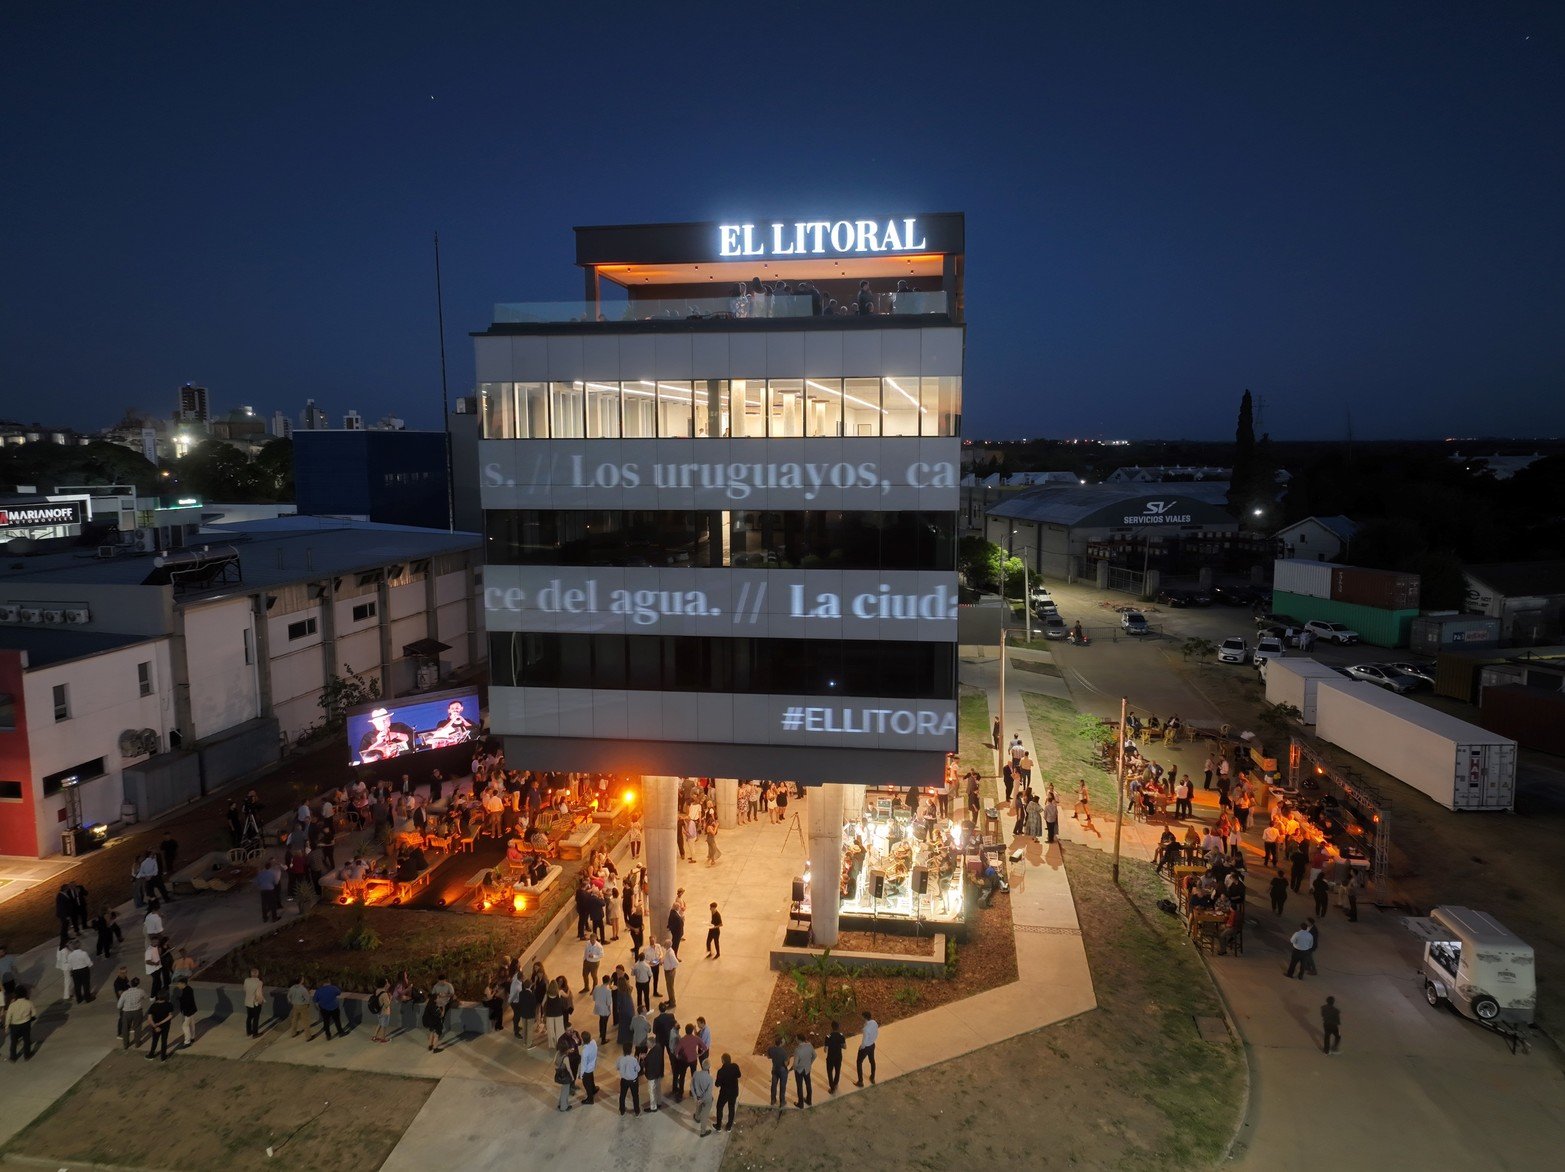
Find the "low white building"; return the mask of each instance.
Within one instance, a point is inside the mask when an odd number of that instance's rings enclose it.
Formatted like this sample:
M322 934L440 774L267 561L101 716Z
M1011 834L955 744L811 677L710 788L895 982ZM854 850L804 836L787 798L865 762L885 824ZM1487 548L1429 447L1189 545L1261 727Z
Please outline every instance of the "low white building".
M1285 527L1274 535L1278 558L1333 562L1346 554L1359 526L1347 516L1312 516Z

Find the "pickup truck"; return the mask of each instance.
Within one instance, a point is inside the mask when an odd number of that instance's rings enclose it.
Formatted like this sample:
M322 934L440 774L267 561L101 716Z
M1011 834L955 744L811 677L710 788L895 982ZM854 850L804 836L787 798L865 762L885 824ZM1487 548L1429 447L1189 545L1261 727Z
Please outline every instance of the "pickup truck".
M1302 627L1301 621L1289 615L1268 613L1256 616L1254 624L1258 627L1276 626L1293 627Z

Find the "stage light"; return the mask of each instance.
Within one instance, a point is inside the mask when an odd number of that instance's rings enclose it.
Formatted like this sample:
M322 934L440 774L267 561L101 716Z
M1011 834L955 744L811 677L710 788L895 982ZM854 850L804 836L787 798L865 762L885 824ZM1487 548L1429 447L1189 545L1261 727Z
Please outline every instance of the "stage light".
M636 800L635 792L631 790L626 790L622 796L622 802L628 806L634 805Z
M524 911L526 904L525 897L519 894L513 897L513 911L518 913Z
M437 900L437 906L443 908L447 905L447 900L443 897Z

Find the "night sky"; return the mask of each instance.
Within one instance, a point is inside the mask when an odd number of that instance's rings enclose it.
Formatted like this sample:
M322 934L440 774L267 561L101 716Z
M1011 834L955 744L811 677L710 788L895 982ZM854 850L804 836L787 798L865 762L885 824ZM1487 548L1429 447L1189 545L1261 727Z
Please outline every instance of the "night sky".
M488 325L493 302L580 297L571 227L577 224L965 211L968 237L967 436L1230 437L1242 388L1260 397L1260 427L1279 439L1339 438L1359 438L1565 434L1565 7L1557 3L965 4L85 4L12 2L0 8L0 193L6 221L0 249L0 416L98 429L133 405L169 414L179 382L209 385L216 408L299 411L305 401L437 427L440 394L430 237L441 232L452 393L472 387L471 331Z

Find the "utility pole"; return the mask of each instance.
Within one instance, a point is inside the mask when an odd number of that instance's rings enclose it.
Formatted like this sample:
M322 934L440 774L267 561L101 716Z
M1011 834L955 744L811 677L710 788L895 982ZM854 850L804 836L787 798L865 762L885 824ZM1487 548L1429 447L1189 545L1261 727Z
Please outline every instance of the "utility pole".
M1000 561L1000 593L1002 605L1000 612L999 647L999 668L998 701L997 707L1001 730L996 739L996 777L1000 778L1003 767L1002 749L1005 720L1006 671L1007 607L1004 592L1004 581L1005 561L1003 555Z
M1024 581L1024 595L1023 600L1026 643L1030 644L1032 640L1031 615L1031 606L1029 572L1025 555L1023 559ZM1024 546L1023 551L1024 555L1030 551L1030 547Z
M447 462L446 479L446 493L448 509L448 529L455 530L454 490L454 456L450 425L446 347L445 343L439 237L437 231L434 235L434 260L437 303L437 323L439 334L439 349L442 397L442 418Z
M1118 727L1117 763L1116 767L1117 783L1117 802L1112 871L1112 881L1118 886L1121 848L1121 837L1125 811L1124 787L1125 783L1125 744L1128 713L1128 699L1122 696L1120 716Z

